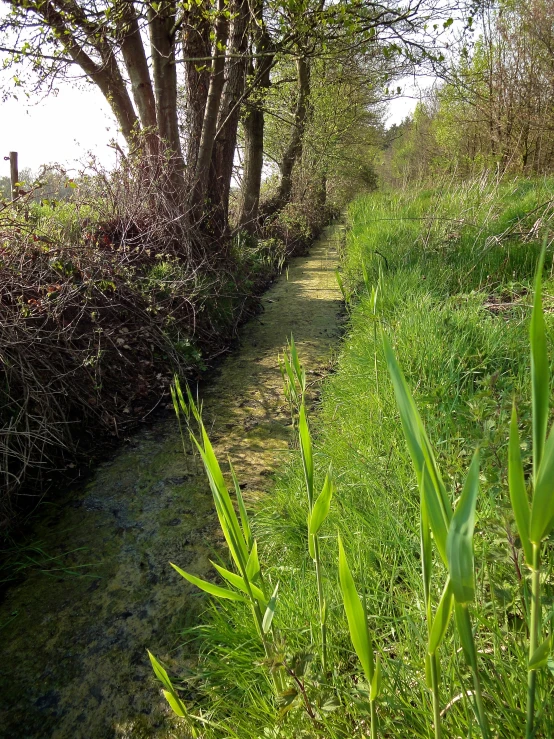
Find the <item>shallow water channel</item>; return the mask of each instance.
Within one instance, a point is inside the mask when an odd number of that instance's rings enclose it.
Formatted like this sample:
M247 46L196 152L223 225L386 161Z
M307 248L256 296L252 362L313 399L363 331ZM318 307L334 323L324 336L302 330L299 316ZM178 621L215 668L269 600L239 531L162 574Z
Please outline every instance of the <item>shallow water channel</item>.
M42 505L42 516L31 536L61 567L48 573L30 569L26 579L8 589L0 606L0 738L107 739L113 737L167 737L180 735L152 674L145 649L149 648L175 672L195 660L180 638L180 630L197 619L201 598L169 565L169 560L200 576L212 571L208 559L218 547L217 523L209 487L197 460L184 454L175 419L170 417L132 436L109 461L103 463L84 486ZM340 333L340 297L335 278L340 227L330 227L314 245L308 256L292 259L288 271L262 296L264 311L242 327L240 346L229 355L201 390L205 423L220 461L231 458L248 501L260 501L271 488L271 474L287 457L291 438L290 415L284 398L277 358L292 331L311 384L324 374Z

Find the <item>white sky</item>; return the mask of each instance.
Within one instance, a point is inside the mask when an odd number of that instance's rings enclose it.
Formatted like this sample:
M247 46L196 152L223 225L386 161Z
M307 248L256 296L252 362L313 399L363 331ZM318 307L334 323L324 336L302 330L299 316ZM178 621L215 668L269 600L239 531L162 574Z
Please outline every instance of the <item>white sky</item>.
M87 152L92 152L104 166L111 167L116 161L115 150L109 146L111 140L117 139L123 145L123 140L109 107L102 95L93 85L79 86L61 85L57 95L52 94L41 101L30 104L22 93L17 101L12 99L0 105L0 174L9 176L9 164L2 159L12 151L18 151L20 171L28 166L35 174L41 165L55 162L71 168L78 168L80 162L87 162ZM399 123L416 107L417 94L408 79L403 86L413 97L402 97L390 102L387 124Z
M64 83L57 95L51 94L41 101L30 104L22 93L17 100L12 99L0 104L0 162L2 175L9 176L9 164L2 159L11 151L18 151L19 169L29 167L36 173L40 165L55 162L73 168L86 161L88 151L93 152L105 166L111 166L116 160L115 150L109 147L110 140L121 140L114 118L107 103L99 90L90 84L82 88Z

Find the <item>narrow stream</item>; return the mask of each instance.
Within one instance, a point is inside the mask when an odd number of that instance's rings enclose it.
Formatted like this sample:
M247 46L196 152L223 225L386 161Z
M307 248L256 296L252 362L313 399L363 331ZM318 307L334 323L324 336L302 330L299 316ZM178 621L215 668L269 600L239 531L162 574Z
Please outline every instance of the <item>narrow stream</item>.
M194 658L181 643L180 630L196 620L202 599L169 565L169 560L200 576L211 570L208 560L219 541L210 490L198 462L184 455L175 420L170 418L134 435L110 461L100 466L87 486L42 505L42 516L31 537L54 559L49 572L30 570L25 580L8 590L0 608L0 738L107 739L113 737L177 737L170 712L151 673L146 647L176 671ZM292 260L288 270L263 297L264 311L242 328L240 347L230 354L203 389L204 420L220 461L231 459L250 503L271 490L271 473L288 457L290 438L290 415L284 399L277 358L292 331L311 383L324 373L340 333L340 297L335 278L340 227L330 227L314 245L309 255Z

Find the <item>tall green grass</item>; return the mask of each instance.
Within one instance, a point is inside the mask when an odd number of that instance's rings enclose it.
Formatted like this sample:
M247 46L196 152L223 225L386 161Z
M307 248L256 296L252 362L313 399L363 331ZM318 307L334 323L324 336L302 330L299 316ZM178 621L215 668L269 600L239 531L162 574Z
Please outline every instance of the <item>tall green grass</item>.
M336 490L326 524L318 537L321 579L314 577L308 537L305 471L300 454L278 478L273 492L257 510L252 526L268 578L281 583L276 621L292 660L306 654L300 677L310 701L318 707L316 724L301 707L279 714L258 636L241 603L209 605L205 622L185 634L200 648L199 670L188 686L206 721L201 736L280 737L367 737L377 724L370 708L371 688L356 660L343 603L346 571L338 578L336 533L339 529L348 570L361 595L375 658L383 665L377 712L379 736L433 737L439 722L444 736L525 736L545 737L554 737L554 663L544 647L544 670L529 669L534 676L527 686L529 655L539 646L538 629L547 637L554 602L552 536L542 547L540 577L530 578L524 555L526 539L512 513L507 464L519 446L522 474L533 477L533 433L529 349L529 333L534 275L540 252L539 234L548 226L548 208L541 205L554 195L553 181L498 183L483 180L447 190L377 195L355 201L349 212L350 227L341 280L352 299L351 321L336 371L325 384L312 445L315 489L320 488L331 464ZM422 483L414 475L376 322L391 340L393 351L411 389L441 472L448 507L471 511L476 496L463 488L470 469L472 489L480 488L476 501L474 605L470 632L463 614L441 634L441 649L430 649L429 615L442 600L447 570L439 557L431 572L424 562L432 540L421 530L420 501ZM546 308L545 341L552 348L552 252L547 250L542 297ZM322 672L313 655L320 640L320 584L325 594L328 672ZM471 462L477 445L480 449L479 471ZM530 729L527 705L532 691L533 721ZM472 659L464 659L469 641L474 643ZM487 728L479 727L481 714L486 715ZM511 420L514 400L519 420ZM482 707L473 704L479 690ZM536 599L538 578L542 600Z

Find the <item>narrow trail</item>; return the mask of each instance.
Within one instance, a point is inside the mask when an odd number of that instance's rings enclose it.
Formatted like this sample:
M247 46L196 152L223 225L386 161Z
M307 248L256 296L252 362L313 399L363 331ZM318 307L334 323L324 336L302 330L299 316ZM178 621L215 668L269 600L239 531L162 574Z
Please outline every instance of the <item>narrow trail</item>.
M216 519L209 487L198 462L183 453L174 418L170 418L134 435L113 459L100 466L92 480L82 489L43 505L41 521L32 536L53 559L50 573L30 570L25 580L8 590L0 607L0 738L105 739L116 737L176 737L168 709L150 672L146 647L176 671L193 658L180 643L180 629L196 620L201 602L195 590L172 570L169 560L202 577L212 570L208 560L217 544ZM288 270L263 297L264 311L242 328L240 347L228 356L203 389L204 420L220 461L231 458L249 501L256 500L271 488L271 473L286 459L291 438L290 415L284 400L277 359L292 331L311 383L323 374L340 335L340 296L334 275L338 259L339 227L332 227L314 244L309 255L292 260Z

